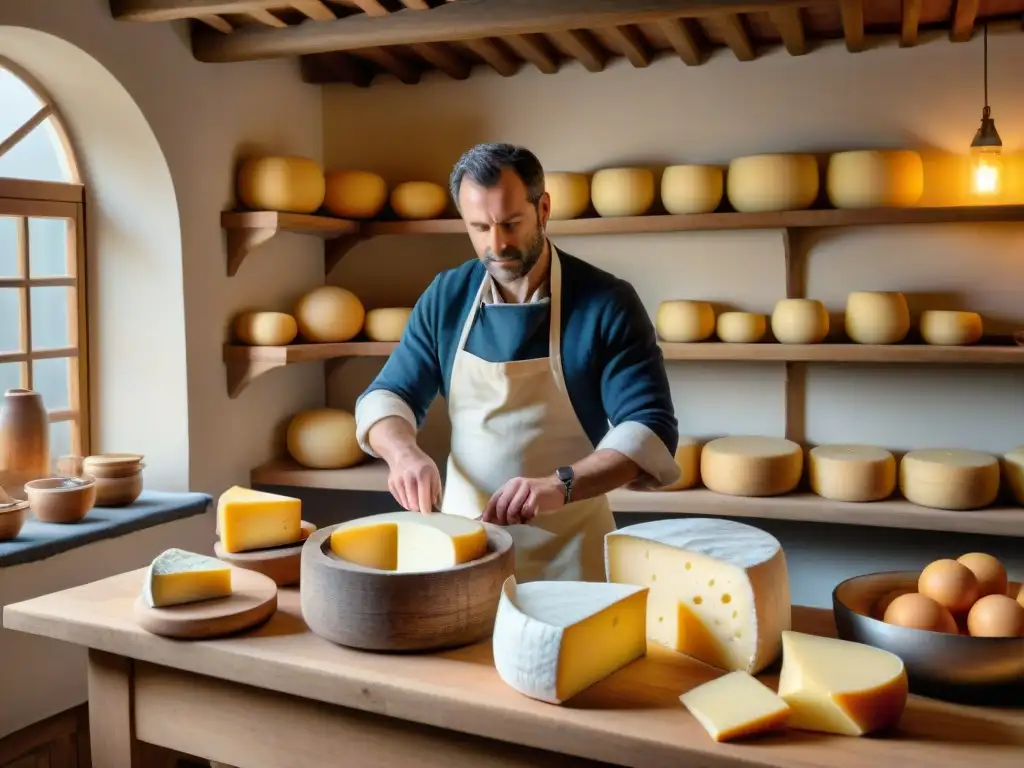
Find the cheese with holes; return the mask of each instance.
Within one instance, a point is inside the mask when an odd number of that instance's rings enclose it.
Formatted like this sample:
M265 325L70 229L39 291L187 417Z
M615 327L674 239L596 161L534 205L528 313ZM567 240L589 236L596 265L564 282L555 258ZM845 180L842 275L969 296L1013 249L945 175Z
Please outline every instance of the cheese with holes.
M383 177L376 173L359 170L337 170L325 174L326 186L324 208L336 217L351 219L371 219L380 213L388 199L387 185Z
M310 158L289 156L255 156L245 159L240 165L237 177L237 191L241 204L248 209L278 211L310 214L316 212L323 203L326 191L325 177L320 164Z
M648 590L638 586L598 582L538 581L519 584L511 575L503 585L495 620L492 642L494 665L501 679L512 688L525 696L554 704L561 704L646 654L645 622Z
M902 716L908 697L908 680L903 661L893 653L871 646L843 640L788 631L783 633L783 661L779 679L778 694L791 708L789 726L797 729L853 736L860 736L896 725Z
M899 465L899 484L901 492L908 501L926 507L953 510L965 510L982 508L994 502L998 494L1000 479L999 463L995 457L987 453L965 449L920 449L905 454Z
M653 204L655 197L655 181L653 172L646 168L627 167L623 168L609 168L598 170L591 179L591 198L596 212L603 217L635 216L645 214Z
M390 307L388 308L377 308L370 310L366 313L364 324L364 333L369 340L381 342L399 342L412 312L412 308Z
M819 445L808 452L808 470L810 487L815 494L831 500L854 502L868 502L888 498L895 491L897 466L893 454L886 449L874 446L850 444Z
M1002 457L1002 474L1011 492L1019 504L1024 505L1024 445L1011 450Z
M813 204L819 193L819 172L816 156L809 154L764 154L735 158L729 165L726 182L728 199L737 212L756 212L806 209Z
M295 461L303 466L315 469L339 469L352 467L363 461L367 456L358 443L355 417L350 411L334 408L318 408L300 412L294 415L290 421L286 433L286 444L288 452Z
M448 193L445 187L435 183L426 181L409 181L398 184L392 191L389 198L392 209L397 216L404 219L431 219L440 217L446 210L448 202Z
M548 194L550 199L550 220L563 220L576 218L585 212L590 203L590 190L589 179L585 173L573 172L545 172L545 190Z
M700 462L701 444L699 440L681 435L678 439L677 448L674 455L675 462L680 471L680 475L676 481L659 489L663 491L677 491L691 488L699 481L700 473Z
M647 635L652 641L721 669L745 671L755 675L778 658L782 632L791 626L790 590L785 556L778 539L757 528L727 519L664 519L630 526L605 535L606 576L609 582L648 587Z
M715 330L715 316L713 308L707 301L681 300L667 300L660 303L655 316L655 327L662 340L671 343L686 343L703 341L711 336Z
M222 493L218 500L216 529L225 552L233 553L297 543L303 538L301 527L301 499L251 489L239 486L233 486Z
M675 165L664 168L661 181L661 200L667 212L671 214L690 214L707 213L715 211L721 203L724 191L724 173L722 167L711 165Z
M731 343L755 343L760 341L766 333L767 327L766 317L762 314L734 311L721 313L717 318L716 331L718 337L722 342Z
M834 207L846 209L911 206L918 202L924 192L924 174L922 157L918 152L910 150L854 150L835 153L829 158L826 182L828 197Z
M960 311L949 311L927 310L922 312L919 322L919 330L924 341L930 345L953 346L970 345L976 343L981 337L983 333L983 322L980 314L974 312Z
M400 511L369 516L346 522L336 527L330 535L331 550L338 557L361 566L374 569L403 572L418 572L439 570L469 562L483 556L487 551L487 535L483 524L476 520L452 514L433 513L425 515L418 512Z
M758 497L784 494L793 490L801 479L803 468L803 451L797 443L784 438L761 436L729 436L710 441L704 446L701 456L701 478L707 488L718 493L736 496Z
M295 318L286 313L266 311L242 312L235 320L233 324L234 331L239 340L246 344L256 346L273 346L286 345L292 342L298 333L298 326Z
M197 602L230 596L232 592L231 567L219 559L173 548L163 552L152 561L144 577L143 596L146 603L151 607L157 608Z
M830 319L829 314L823 303L817 300L797 298L789 298L777 301L771 317L771 326L773 334L778 342L789 344L801 344L820 343L828 334L830 327Z
M680 696L680 701L716 742L725 742L783 728L787 723L791 709L774 691L752 676L744 672L736 671L727 674L689 690Z
M910 317L908 304L904 294L897 292L885 292L859 291L848 293L845 315L845 328L847 336L853 341L860 344L883 345L896 344L905 338L910 328Z

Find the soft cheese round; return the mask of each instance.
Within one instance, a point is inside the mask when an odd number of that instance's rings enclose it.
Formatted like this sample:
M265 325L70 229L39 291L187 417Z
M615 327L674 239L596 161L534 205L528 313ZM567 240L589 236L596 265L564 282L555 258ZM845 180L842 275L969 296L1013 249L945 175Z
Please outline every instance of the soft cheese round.
M545 190L550 198L550 220L564 220L576 218L584 213L590 204L590 187L589 180L586 174L577 172L545 172Z
M810 207L818 196L820 180L817 159L812 154L763 154L734 158L729 165L726 182L728 199L737 212L760 212L804 209Z
M771 317L771 326L773 334L778 342L788 344L802 344L819 343L827 336L830 326L829 314L823 303L817 300L801 298L788 298L777 301Z
M803 451L797 443L783 438L760 436L731 436L712 440L704 446L701 456L701 476L705 486L715 492L729 495L755 497L780 495L792 491L800 481L803 468Z
M995 457L987 453L964 449L923 449L909 452L901 460L899 470L899 483L901 492L908 501L926 507L954 510L978 509L990 505L998 495L1000 476L999 463Z
M900 207L914 205L921 198L924 188L924 174L922 157L918 152L910 150L853 150L833 154L829 159L826 178L828 198L834 207L848 209L886 207Z
M650 169L638 167L625 167L621 168L607 168L596 171L591 180L591 199L596 212L603 217L637 216L645 214L653 204L656 194L654 174Z
M1024 505L1024 445L1011 450L1004 455L1001 460L1003 477L1015 499L1019 504ZM1021 593L1024 594L1024 588Z
M671 214L691 214L715 212L721 202L724 192L724 172L720 166L691 164L669 166L664 169L661 181L661 201L667 212Z
M659 489L663 491L676 491L691 488L699 481L700 473L700 464L701 442L691 437L679 436L677 447L674 455L674 459L680 471L680 476L676 481Z
M661 339L671 343L687 343L703 341L710 337L715 331L715 316L713 308L709 302L691 300L676 299L662 301L659 305L655 318L656 329Z
M808 452L809 481L812 491L821 497L839 501L860 502L876 501L887 498L895 491L897 466L893 454L886 449L874 446L850 444L819 445Z
M716 333L721 342L732 343L755 343L761 341L767 330L767 324L766 317L762 314L737 311L728 311L719 315L716 324Z
M983 333L983 320L977 312L936 310L923 311L919 321L919 329L925 342L931 345L951 346L970 345L978 341Z
M871 291L857 291L848 294L845 315L845 327L846 333L852 341L861 344L882 345L895 344L903 340L910 330L910 317L908 305L904 294L897 292Z

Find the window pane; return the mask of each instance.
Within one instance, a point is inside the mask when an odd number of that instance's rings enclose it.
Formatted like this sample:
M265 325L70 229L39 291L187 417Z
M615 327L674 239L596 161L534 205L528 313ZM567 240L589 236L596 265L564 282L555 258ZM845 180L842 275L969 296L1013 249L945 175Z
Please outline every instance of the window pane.
M52 116L41 123L4 155L0 157L0 177L57 182L72 182L64 148L54 127Z
M45 407L49 410L64 410L70 408L70 392L69 388L70 374L70 358L39 359L32 362L33 370L33 389L42 396Z
M74 288L64 287L31 287L30 291L31 307L31 337L33 350L57 348L70 346L68 330L68 316L69 302L73 297Z
M0 288L0 353L22 351L20 340L20 325L21 289L15 288Z
M0 67L0 104L4 105L0 113L0 141L4 140L20 127L42 108L44 104L32 90L19 78L7 70Z
M0 278L21 277L18 253L18 221L18 217L8 216L0 216ZM2 103L2 97L0 97L0 103Z
M55 466L58 459L63 456L67 456L72 454L72 428L76 422L69 420L68 421L54 422L50 424L50 455L52 464Z
M32 277L68 276L67 257L68 242L70 235L70 223L68 219L54 218L30 218L28 223L29 235L29 270Z
M21 363L0 363L0 394L9 389L21 387L20 371Z

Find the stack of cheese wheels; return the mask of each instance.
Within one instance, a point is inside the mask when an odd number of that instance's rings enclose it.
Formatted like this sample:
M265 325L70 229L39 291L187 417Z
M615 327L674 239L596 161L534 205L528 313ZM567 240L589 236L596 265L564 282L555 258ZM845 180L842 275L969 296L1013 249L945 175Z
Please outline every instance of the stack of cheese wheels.
M859 344L881 345L896 344L905 338L910 329L910 314L905 296L898 292L873 292L861 291L848 294L845 315L845 330L850 339Z
M370 310L366 313L363 329L365 335L370 341L387 342L396 342L400 340L413 310L405 307L395 307L391 308L377 308Z
M339 286L325 285L316 288L303 295L296 304L294 314L300 333L308 342L346 342L357 336L363 328L365 317L365 309L359 298L352 292Z
M667 300L660 303L655 318L655 327L662 340L671 343L687 343L703 341L709 338L715 331L715 316L713 308L708 302L689 300Z
M1002 458L1002 470L1004 479L1014 497L1019 504L1024 505L1024 445L1008 451Z
M324 202L324 208L333 215L349 219L372 219L381 212L388 200L388 192L387 185L383 177L373 172L358 170L336 170L326 174L326 192Z
M253 311L242 313L236 317L233 323L233 330L237 338L245 344L256 346L271 346L286 345L292 342L298 333L298 326L294 317L290 314L270 311Z
M777 301L772 315L771 324L773 334L778 342L788 344L804 344L819 343L827 336L830 326L829 314L823 303L817 300L802 298L788 298Z
M717 319L716 328L716 334L722 342L731 343L757 343L766 335L767 325L765 315L738 311L728 311L720 314Z
M911 207L920 200L924 189L924 175L922 158L919 153L909 150L859 150L835 153L830 157L827 172L827 192L831 204L837 208Z
M406 181L395 186L390 193L390 205L394 213L402 219L421 220L438 218L445 212L448 202L448 193L444 186L428 181Z
M586 174L577 172L546 172L545 177L545 189L550 198L550 219L555 220L564 220L576 218L586 211L590 203L590 187L588 178Z
M601 169L594 174L591 183L591 198L596 212L603 217L635 216L645 214L653 205L655 198L655 178L653 172L647 168L633 167Z
M352 413L343 409L319 408L296 413L290 420L286 435L287 450L293 459L302 466L314 469L338 469L352 467L363 461L367 457L357 442L355 417Z
M677 448L674 455L674 459L680 471L680 476L676 481L659 489L663 491L677 491L691 488L696 485L700 478L700 465L701 443L695 438L680 436L678 439Z
M803 468L803 451L798 444L787 439L763 436L730 436L713 440L704 445L701 455L700 475L705 486L715 492L735 496L757 497L781 495L794 490L801 479Z
M983 322L979 313L964 311L936 310L926 310L920 315L919 328L923 340L929 345L957 346L975 344L983 335Z
M724 190L724 174L721 167L710 165L675 165L664 169L661 181L661 201L667 212L671 214L691 214L715 212L721 202Z
M899 484L902 495L910 502L927 507L951 510L968 510L986 507L994 502L998 494L1000 483L1000 470L999 463L995 456L979 451L963 449L923 449L910 451L901 459L899 470Z
M814 203L819 193L819 169L815 156L808 154L765 154L736 158L730 163L727 176L727 195L730 203L738 212L758 212L806 209Z
M890 496L895 489L897 464L892 453L880 447L862 445L839 444L817 446L808 452L809 483L813 492L827 499L852 502L868 502L881 500Z
M312 213L318 210L324 201L326 189L324 173L319 163L309 158L289 156L255 156L244 159L240 166L236 179L237 191L241 204L249 209L301 213Z

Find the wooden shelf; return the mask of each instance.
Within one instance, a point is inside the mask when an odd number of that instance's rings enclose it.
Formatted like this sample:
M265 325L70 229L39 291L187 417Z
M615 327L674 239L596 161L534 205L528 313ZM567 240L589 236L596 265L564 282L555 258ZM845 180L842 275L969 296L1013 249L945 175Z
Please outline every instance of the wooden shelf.
M624 513L644 513L756 518L813 522L1016 537L1024 537L1024 507L1001 507L970 511L947 511L921 507L900 499L869 503L850 503L830 501L809 493L798 493L766 498L731 497L700 488L676 492L615 491L608 495L614 511ZM369 461L361 466L342 470L314 470L301 467L289 459L278 459L251 470L251 485L271 485L355 491L387 492L387 465L381 461Z
M226 230L227 244L227 276L234 276L251 251L265 243L280 232L311 235L325 239L328 243L325 255L325 275L329 273L345 254L359 239L359 226L356 222L324 216L264 211L228 212L221 213L221 226Z

